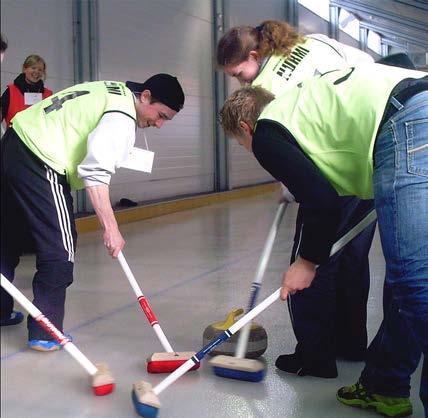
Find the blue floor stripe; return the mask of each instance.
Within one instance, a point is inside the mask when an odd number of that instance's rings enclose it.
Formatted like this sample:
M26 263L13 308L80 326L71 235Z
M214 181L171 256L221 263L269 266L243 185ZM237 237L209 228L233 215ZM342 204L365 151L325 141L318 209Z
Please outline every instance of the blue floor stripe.
M239 263L248 258L261 253L262 247L240 258L207 271L196 276L185 279L173 285L153 293L143 293L149 300L162 295L172 290L204 278L214 273L222 270L233 265L239 264ZM82 323L66 331L66 332L71 334L100 320L103 320L122 311L134 306L136 302L134 301L121 307L114 309L92 319ZM23 353L27 351L27 346L12 353L0 357L1 362L12 358L19 354ZM284 241L279 241L275 244L280 245L284 243Z

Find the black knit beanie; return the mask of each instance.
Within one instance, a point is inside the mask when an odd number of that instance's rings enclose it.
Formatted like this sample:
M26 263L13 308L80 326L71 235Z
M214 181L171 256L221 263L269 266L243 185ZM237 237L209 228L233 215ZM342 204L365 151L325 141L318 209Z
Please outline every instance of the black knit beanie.
M128 81L126 82L126 86L133 92L138 94L145 90L149 90L152 97L177 112L182 109L185 99L184 93L181 86L176 77L166 74L160 73L162 74L157 74L151 77L143 83Z

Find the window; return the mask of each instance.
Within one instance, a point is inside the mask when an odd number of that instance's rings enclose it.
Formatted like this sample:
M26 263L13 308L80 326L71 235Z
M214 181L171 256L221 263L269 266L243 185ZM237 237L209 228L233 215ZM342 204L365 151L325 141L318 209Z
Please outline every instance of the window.
M369 29L368 33L367 46L372 50L379 55L383 55L381 53L381 37L375 32Z
M352 37L357 40L359 40L359 21L356 17L356 16L342 8L340 9L339 18L339 28Z
M298 0L298 3L327 21L329 21L329 0Z

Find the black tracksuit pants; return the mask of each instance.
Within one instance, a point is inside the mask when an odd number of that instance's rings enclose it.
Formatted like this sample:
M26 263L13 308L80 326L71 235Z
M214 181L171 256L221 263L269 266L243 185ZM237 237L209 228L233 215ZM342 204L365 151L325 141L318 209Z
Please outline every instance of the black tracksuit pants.
M297 342L296 352L300 357L305 367L309 367L313 364L317 365L340 356L351 359L358 359L364 355L367 345L367 331L366 327L367 313L367 303L370 281L368 255L376 227L376 221L346 245L344 249L332 257L325 263L318 267L316 276L310 287L293 295L288 298L288 306ZM353 197L342 197L340 201L341 207L341 220L337 236L338 240L374 208L372 200L363 200ZM302 219L299 211L296 222L296 234L292 254L292 263L298 252L299 239L302 226Z
M1 143L1 272L12 282L14 278L14 272L25 247L23 240L30 234L35 243L36 265L36 272L33 279L34 304L62 331L63 325L66 289L73 281L74 254L77 236L74 222L72 197L65 176L57 173L36 157L24 144L12 128L6 131ZM39 327L30 316L28 320L29 339L37 339L52 340L52 337ZM13 308L13 298L1 288L1 318L9 318Z

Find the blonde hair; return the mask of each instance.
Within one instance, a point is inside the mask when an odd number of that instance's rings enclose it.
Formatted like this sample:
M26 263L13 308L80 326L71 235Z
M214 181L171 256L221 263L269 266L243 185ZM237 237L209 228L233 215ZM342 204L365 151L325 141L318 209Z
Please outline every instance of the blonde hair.
M24 72L24 70L36 64L41 63L43 64L44 68L44 76L43 78L45 81L46 77L46 63L44 59L38 55L34 54L30 55L25 59L23 64L22 67L22 72Z
M269 20L262 22L258 27L244 26L240 26L230 29L220 40L217 47L217 66L222 67L229 65L237 65L248 59L250 51L257 51L262 59L271 55L289 55L292 49L295 45L304 41L305 37L301 35L290 25L282 21Z
M233 137L242 134L240 123L242 121L248 123L251 127L255 126L257 120L265 106L272 101L275 97L272 93L258 86L254 87L248 86L235 91L225 102L219 114L219 118L226 135Z

